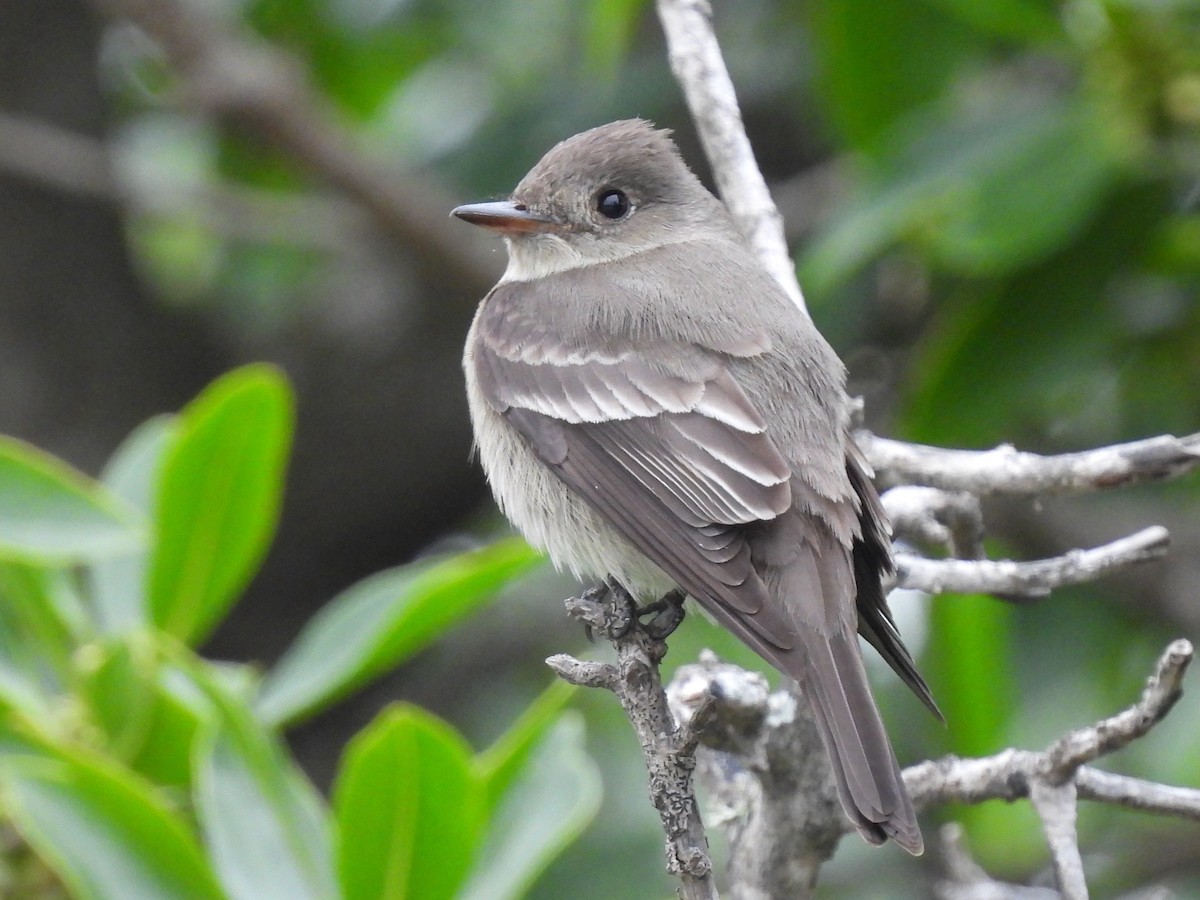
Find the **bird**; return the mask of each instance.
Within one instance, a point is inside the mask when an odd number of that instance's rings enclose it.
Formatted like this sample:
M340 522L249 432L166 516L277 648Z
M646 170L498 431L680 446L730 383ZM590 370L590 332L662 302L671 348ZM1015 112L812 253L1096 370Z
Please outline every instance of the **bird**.
M680 590L784 675L794 679L812 708L844 812L858 832L873 845L891 840L915 856L924 851L921 831L868 682L856 632L868 640L929 709L941 717L886 604L883 582L894 570L890 528L868 464L851 437L845 367L805 312L768 274L741 238L727 210L687 166L669 132L641 119L626 119L583 131L548 150L506 199L460 205L451 215L504 237L509 257L503 276L481 302L468 332L463 363L476 451L499 508L530 543L580 579L607 579L645 603Z

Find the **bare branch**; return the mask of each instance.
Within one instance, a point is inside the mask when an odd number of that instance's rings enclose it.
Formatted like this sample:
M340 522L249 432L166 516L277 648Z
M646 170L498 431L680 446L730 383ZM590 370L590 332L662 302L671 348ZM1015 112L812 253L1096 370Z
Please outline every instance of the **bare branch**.
M1152 813L1175 816L1200 822L1200 789L1195 789L1166 785L1104 771L1087 766L1076 769L1075 780L1079 798L1103 802Z
M671 67L685 97L721 197L743 237L764 266L802 310L807 310L784 235L782 218L769 193L744 130L735 90L712 28L710 4L705 0L658 0L657 9L666 39Z
M1070 732L1047 749L1048 778L1067 779L1082 764L1120 749L1143 735L1164 718L1182 694L1182 681L1193 656L1193 647L1189 641L1180 639L1173 642L1162 655L1139 700L1131 707L1090 727Z
M1187 640L1176 640L1164 652L1138 701L1127 709L1094 725L1071 732L1041 752L1009 749L988 757L969 759L950 756L906 768L904 778L914 804L920 808L947 802L977 803L992 799L1013 800L1029 796L1029 785L1035 778L1059 784L1078 775L1078 762L1110 753L1144 735L1164 717L1180 694L1180 682L1194 651ZM1134 778L1115 783L1102 776L1089 774L1080 780L1089 787L1079 793L1094 799L1120 801L1138 790ZM1158 802L1170 807L1173 814L1200 817L1200 792L1178 793L1172 788L1170 795L1157 795L1147 808ZM1198 805L1190 811L1182 808L1194 798Z
M697 735L694 727L677 725L671 714L657 667L667 649L663 643L650 638L632 617L633 602L625 590L609 586L566 601L567 611L597 634L609 638L617 652L617 665L581 661L560 653L546 661L556 673L572 683L608 689L617 696L638 737L648 771L651 800L658 811L666 837L667 870L680 879L680 900L714 900L717 896L707 842L692 783ZM708 711L702 711L697 726L710 717Z
M556 654L546 659L547 665L561 678L571 684L583 687L602 688L615 691L619 676L619 672L616 667L603 663L583 661L566 654Z
M88 197L112 198L116 192L109 159L99 143L88 137L76 134L42 121L6 112L0 112L0 169L13 173L34 182L49 184L60 190Z
M1031 780L1029 798L1040 819L1050 852L1056 882L1064 900L1087 900L1088 892L1078 843L1077 822L1077 797L1074 782L1070 780L1056 784L1042 777Z
M977 497L965 492L950 492L922 486L901 485L884 492L881 498L895 534L921 544L944 547L956 558L978 559L984 557L983 542L984 528L981 508Z
M956 450L909 443L883 438L864 430L856 433L855 439L884 484L919 484L951 491L968 491L978 496L1001 493L1022 495L1079 493L1177 477L1200 467L1200 433L1180 438L1167 435L1075 453L1047 456L1019 451L1007 444L985 451Z
M935 896L941 900L1060 900L1059 892L1046 888L1021 886L1002 883L994 880L970 856L966 846L965 831L959 823L950 823L942 827L939 833L942 854L947 876L934 885Z
M934 593L985 593L1005 597L1042 597L1057 587L1091 581L1112 570L1165 556L1169 540L1167 530L1159 526L1152 526L1134 534L1095 548L1071 551L1061 556L1037 561L930 559L906 552L897 552L897 585L904 587Z
M730 874L733 885L769 896L809 896L821 864L850 826L829 789L827 770L798 774L800 768L825 758L816 735L807 735L805 720L794 718L795 699L783 690L769 695L762 677L719 661L707 651L698 664L680 667L667 692L677 719L687 721L690 711L708 697L712 719L703 732L697 774L717 807L717 821L729 834L734 853ZM966 759L951 756L910 767L904 772L907 789L918 809L951 802L976 804L991 799L1029 799L1041 817L1062 895L1071 898L1087 896L1075 825L1079 797L1200 820L1200 790L1177 788L1104 773L1080 764L1118 749L1144 735L1166 715L1177 698L1193 650L1186 640L1177 640L1166 648L1139 699L1126 710L1088 727L1074 730L1042 751L1007 749L990 757ZM951 876L942 897L1005 897L1046 896L962 872Z
M1144 735L1168 713L1181 693L1181 681L1194 652L1190 642L1178 639L1163 652L1139 700L1127 709L1092 726L1070 732L1041 752L1010 750L982 759L943 758L906 769L905 781L915 805L922 807L948 801L976 803L995 798L1010 800L1028 796L1041 819L1061 893L1070 900L1088 897L1076 831L1077 799L1082 797L1200 819L1200 793L1111 775L1082 767L1082 763L1123 747Z
M680 722L694 722L697 708L709 711L709 722L701 729L696 778L704 788L707 814L726 832L730 846L728 874L732 894L739 897L785 897L801 900L812 896L822 867L850 827L836 795L827 754L805 703L788 690L770 693L763 676L720 661L706 650L698 663L679 667L667 691L673 713Z
M61 191L123 205L135 214L188 217L223 236L267 244L282 243L321 250L342 252L360 246L368 234L369 220L358 205L331 193L280 193L241 185L181 183L160 178L148 189L115 176L106 146L101 142L38 120L0 112L0 169Z

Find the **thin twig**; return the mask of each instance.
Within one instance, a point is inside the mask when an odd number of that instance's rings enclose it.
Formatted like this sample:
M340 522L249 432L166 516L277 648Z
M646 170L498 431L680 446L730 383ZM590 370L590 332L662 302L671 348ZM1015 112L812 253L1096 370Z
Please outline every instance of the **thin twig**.
M1165 649L1138 700L1117 714L1066 734L1041 751L1007 749L992 756L971 759L950 756L909 767L903 774L915 807L922 808L949 803L975 804L995 799L1030 799L1041 818L1063 895L1072 898L1087 896L1075 827L1077 798L1087 799L1200 821L1200 790L1172 787L1095 770L1082 763L1118 750L1146 734L1175 704L1194 649L1187 640L1176 640ZM831 851L837 836L852 827L821 789L807 780L777 777L796 768L772 752L772 746L791 746L791 758L821 755L815 743L804 755L786 741L794 719L784 712L795 704L785 691L767 696L760 676L719 661L708 653L698 665L682 666L667 691L677 715L686 720L688 707L706 695L714 696L712 719L703 736L704 745L719 754L719 764L701 766L706 786L726 809L721 823L737 837L765 820L774 833L788 835L789 865L772 868L760 859L757 870L742 873L735 883L778 884L798 872L814 881L821 860L811 858L814 834ZM1009 896L998 882L950 879L959 886L943 896ZM772 855L770 836L763 832L763 846L745 846L743 856ZM790 895L805 896L804 885L789 884ZM989 885L1001 893L990 894L982 889ZM801 796L794 803L787 792ZM966 890L974 884L982 893Z
M1144 735L1165 716L1178 697L1181 680L1193 655L1192 645L1183 639L1174 641L1165 649L1139 700L1124 711L1090 726L1073 731L1040 752L1008 748L992 756L968 759L950 756L906 768L905 781L914 805L921 808L948 802L977 803L992 799L1013 800L1029 796L1029 783L1036 778L1057 781L1076 777L1077 761L1111 753ZM1123 803L1139 789L1135 779L1120 784L1089 774L1080 781L1088 786L1079 795L1099 800ZM1200 818L1200 791L1154 797L1147 809L1160 802L1170 807L1172 814ZM1194 808L1184 808L1194 801Z
M1061 556L1036 561L930 559L902 551L896 552L898 586L933 593L988 593L1004 598L1033 598L1045 596L1054 588L1091 581L1112 570L1159 558L1166 554L1169 541L1167 530L1153 525L1134 534L1095 548L1071 551Z
M1087 900L1088 892L1078 840L1077 823L1077 795L1075 785L1071 779L1057 784L1044 778L1033 778L1030 783L1029 799L1040 820L1050 853L1056 883L1064 900Z
M1168 713L1182 694L1182 681L1194 654L1190 641L1179 639L1170 644L1160 658L1139 700L1129 708L1090 727L1072 731L1052 744L1046 751L1048 778L1066 780L1081 765L1119 749L1146 733Z
M1075 779L1079 798L1108 803L1155 814L1175 816L1200 822L1200 789L1178 787L1107 772L1088 766L1083 766L1076 770Z
M952 492L921 486L901 485L884 492L881 497L895 536L926 545L944 547L956 558L978 559L984 556L983 544L984 530L981 506L977 497L966 492Z
M61 191L89 198L113 199L116 193L115 181L108 155L99 142L89 137L71 132L44 121L8 112L0 112L0 169L38 183L48 184Z
M114 174L106 143L41 121L0 111L0 169L60 191L122 205L135 214L188 218L222 236L266 244L283 244L319 250L344 252L355 249L370 237L369 220L360 207L338 195L313 191L283 193L238 185L153 179L151 184L128 183Z

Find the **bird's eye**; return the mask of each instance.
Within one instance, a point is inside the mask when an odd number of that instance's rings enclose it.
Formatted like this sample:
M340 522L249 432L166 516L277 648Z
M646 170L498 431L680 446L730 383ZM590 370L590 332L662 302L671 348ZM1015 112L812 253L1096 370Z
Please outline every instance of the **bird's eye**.
M632 211L632 205L624 192L614 189L604 189L597 194L596 201L596 210L604 217L610 220L618 220L627 216Z

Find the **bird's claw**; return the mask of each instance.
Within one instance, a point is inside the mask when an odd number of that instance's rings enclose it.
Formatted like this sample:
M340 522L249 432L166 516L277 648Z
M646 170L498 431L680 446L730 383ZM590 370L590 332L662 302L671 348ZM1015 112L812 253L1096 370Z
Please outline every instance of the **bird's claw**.
M638 620L647 615L654 615L649 621L641 622L642 628L651 639L661 642L671 635L682 622L685 616L683 591L675 590L665 595L657 601L635 610Z
M636 627L640 627L647 636L657 642L662 642L678 627L684 616L683 602L684 596L680 590L673 591L653 603L639 608L626 588L610 576L603 582L585 591L582 596L569 602L572 614L583 621L588 641L594 641L597 634L612 640L619 640L625 637ZM654 616L648 621L641 621L645 616Z

